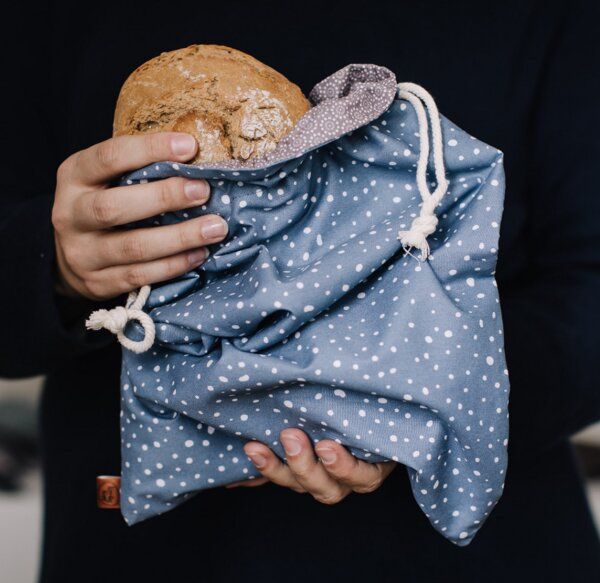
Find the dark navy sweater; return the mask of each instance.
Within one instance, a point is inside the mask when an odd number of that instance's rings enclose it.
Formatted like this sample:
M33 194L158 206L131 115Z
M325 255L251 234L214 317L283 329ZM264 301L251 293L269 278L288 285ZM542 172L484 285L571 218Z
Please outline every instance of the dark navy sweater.
M150 582L337 581L469 582L518 580L586 582L600 580L600 547L567 439L574 432L600 417L600 384L596 375L600 358L600 207L599 8L594 0L328 2L305 0L299 3L224 1L113 3L29 3L6 24L10 29L3 53L2 130L0 185L0 245L2 330L0 334L0 377L47 374L41 414L45 477L43 582L146 581ZM442 112L462 128L505 152L507 191L497 274L505 327L505 340L512 389L510 458L505 495L472 545L457 549L434 532L412 498L405 473L400 467L373 495L353 495L333 508L276 486L204 492L172 512L128 529L117 512L95 509L95 475L119 473L119 349L111 338L85 335L82 319L94 305L57 297L54 292L54 246L50 218L57 166L67 155L111 136L112 113L120 86L132 69L158 53L196 43L218 43L241 49L274 67L308 92L314 83L350 62L370 62L390 67L401 81L419 82L433 94Z

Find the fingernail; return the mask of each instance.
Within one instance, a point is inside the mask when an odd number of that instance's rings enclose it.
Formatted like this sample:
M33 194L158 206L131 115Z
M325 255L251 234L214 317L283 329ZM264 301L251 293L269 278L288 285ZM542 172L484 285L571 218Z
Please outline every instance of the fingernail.
M223 237L227 234L228 228L227 224L222 218L217 217L209 219L202 223L200 228L202 236L206 239L210 240L215 239L219 239Z
M266 457L261 454L257 453L247 453L248 456L256 467L260 469L266 466L267 462L267 461Z
M196 266L204 262L208 256L208 250L204 248L190 252L188 255L188 260L191 266Z
M335 451L331 449L327 448L322 448L317 451L317 453L323 464L328 465L335 463L337 459L337 455Z
M201 180L197 181L188 181L184 186L184 191L187 197L194 202L206 199L208 195L208 184L204 181Z
M286 437L281 437L281 441L283 445L287 455L295 456L300 453L302 448L301 443L297 438L290 436L284 436Z
M172 151L176 156L191 155L195 150L196 145L196 141L194 137L188 134L181 134L173 137L171 141L171 147Z

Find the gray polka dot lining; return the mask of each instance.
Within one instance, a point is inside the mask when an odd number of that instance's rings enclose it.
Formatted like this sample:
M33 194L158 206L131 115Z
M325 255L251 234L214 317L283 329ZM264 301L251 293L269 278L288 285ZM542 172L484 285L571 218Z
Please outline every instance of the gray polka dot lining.
M396 235L419 214L420 199L415 179L419 147L417 116L411 104L397 97L394 75L379 66L351 65L316 86L310 97L317 104L268 158L233 167L205 168L164 162L143 168L123 178L124 185L173 176L210 178L213 197L205 207L160 215L145 224L171 224L207 213L218 213L228 221L230 233L225 242L214 247L206 264L178 279L154 287L144 308L156 325L156 341L143 355L123 350L122 381L122 513L130 525L173 508L201 490L258 475L241 448L250 438L262 441L284 458L278 432L287 427L301 427L314 441L333 438L367 461L396 460L407 467L416 501L436 529L455 544L468 545L501 496L506 465L508 384L500 309L494 275L504 189L502 154L441 118L448 190L438 209L439 224L428 240L432 254L423 263L406 253ZM143 329L132 321L125 331L131 339L140 339Z

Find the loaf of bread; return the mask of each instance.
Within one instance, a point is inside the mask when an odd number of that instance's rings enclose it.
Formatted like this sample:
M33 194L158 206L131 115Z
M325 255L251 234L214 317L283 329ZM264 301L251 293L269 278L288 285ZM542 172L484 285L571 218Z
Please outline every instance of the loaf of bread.
M180 131L192 134L199 143L198 155L190 163L201 165L216 165L220 162L230 160L244 161L269 153L311 106L298 87L276 71L248 55L228 47L213 45L193 45L186 48L164 53L144 63L129 76L120 92L115 111L113 132L114 136L163 131Z

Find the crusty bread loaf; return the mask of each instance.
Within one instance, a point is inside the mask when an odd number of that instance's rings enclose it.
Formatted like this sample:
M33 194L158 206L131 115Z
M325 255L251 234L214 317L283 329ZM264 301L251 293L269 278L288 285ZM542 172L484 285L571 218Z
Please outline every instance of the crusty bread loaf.
M113 132L114 136L162 131L181 131L193 134L199 142L199 151L192 164L213 165L226 160L244 161L270 152L311 106L298 87L276 71L248 55L228 47L213 45L193 45L186 48L164 53L146 62L133 72L123 85L116 106Z

